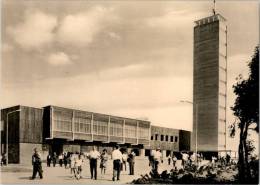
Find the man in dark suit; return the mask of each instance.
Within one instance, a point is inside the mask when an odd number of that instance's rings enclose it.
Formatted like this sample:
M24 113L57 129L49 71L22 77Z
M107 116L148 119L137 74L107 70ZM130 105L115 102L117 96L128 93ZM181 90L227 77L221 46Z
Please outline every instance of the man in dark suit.
M43 178L42 162L40 154L38 152L37 148L34 149L34 155L33 153L32 158L33 172L32 179L36 179L35 178L38 172L41 179Z

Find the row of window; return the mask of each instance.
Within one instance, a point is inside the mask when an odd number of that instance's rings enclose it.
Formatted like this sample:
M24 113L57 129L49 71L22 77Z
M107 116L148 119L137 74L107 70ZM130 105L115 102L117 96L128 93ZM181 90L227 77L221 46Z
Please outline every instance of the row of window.
M77 133L82 133L91 134L91 120L89 119L79 118L75 118L74 121L74 131ZM70 121L60 119L58 116L54 118L54 129L55 131L70 132L72 131L72 122ZM108 122L102 121L93 120L93 134L100 135L107 135L108 133ZM110 125L109 129L109 133L112 137L113 136L123 137L123 125L118 123L115 123L111 122ZM136 138L137 136L137 127L134 125L130 125L126 124L125 127L125 137L132 138ZM138 127L138 134L140 139L148 139L149 137L149 128Z
M175 136L171 136L169 137L168 135L164 136L165 135L160 135L160 141L173 142L178 142L178 137L177 136L173 137ZM155 141L159 140L159 135L157 134L153 135L155 136L151 136L151 140L155 140Z

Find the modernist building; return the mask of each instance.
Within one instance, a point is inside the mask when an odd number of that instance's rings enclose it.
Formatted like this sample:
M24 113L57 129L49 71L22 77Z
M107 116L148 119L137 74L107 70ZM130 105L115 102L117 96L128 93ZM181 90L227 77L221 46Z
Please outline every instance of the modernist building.
M160 147L163 151L164 156L174 151L177 152L181 149L189 150L189 142L190 132L161 127L151 126L151 122L142 120L126 118L98 113L84 111L53 106L48 106L41 108L37 108L22 106L15 106L1 110L1 120L3 127L2 131L1 150L2 153L8 153L9 162L14 163L26 163L30 162L33 148L37 147L40 151L45 159L48 153L56 152L58 154L64 152L89 152L94 144L100 151L106 148L110 154L115 145L120 145L121 148L128 151L134 149L137 155L142 156L149 155L151 150Z
M191 140L191 149L201 151L218 151L226 149L226 114L227 68L227 32L226 19L219 14L218 14L195 21L194 34L194 59L193 106L193 130Z

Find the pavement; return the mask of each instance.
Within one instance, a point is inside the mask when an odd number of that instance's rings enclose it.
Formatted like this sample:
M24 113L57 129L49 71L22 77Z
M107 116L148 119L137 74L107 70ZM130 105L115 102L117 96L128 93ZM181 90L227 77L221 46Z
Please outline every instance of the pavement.
M124 184L129 183L133 180L139 178L140 176L150 172L151 168L149 165L149 162L147 158L140 158L136 157L135 168L135 175L129 175L129 167L127 163L127 171L122 171L121 174L120 181L112 181L113 167L112 160L108 161L106 173L105 175L101 175L98 161L98 165L97 180L90 179L89 161L87 160L83 163L82 179L78 180L71 174L70 169L66 169L57 165L54 167L47 167L46 163L43 163L43 179L40 179L38 175L35 180L29 180L32 175L32 166L28 165L19 165L11 164L7 166L0 167L1 177L1 184L7 184L11 183L12 184L17 183L28 184L32 183L49 184L73 184L82 184L80 183L89 184ZM165 162L159 165L159 172L166 170L171 170L173 165L168 165L167 159L163 161ZM181 165L181 161L177 161L177 167L179 168Z

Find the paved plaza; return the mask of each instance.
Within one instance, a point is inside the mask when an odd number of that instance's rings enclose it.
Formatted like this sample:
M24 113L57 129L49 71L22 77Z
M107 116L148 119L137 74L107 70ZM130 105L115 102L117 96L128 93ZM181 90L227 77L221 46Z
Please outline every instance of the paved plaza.
M122 171L120 181L112 181L112 160L108 160L107 170L106 175L101 176L100 172L99 163L98 161L98 173L97 180L90 179L89 160L87 160L84 162L82 174L83 178L79 180L75 179L71 173L70 174L70 169L66 169L57 165L54 167L47 167L46 163L43 163L43 173L44 177L42 180L38 177L34 180L30 180L32 173L32 166L26 165L28 166L16 165L12 164L8 166L1 167L1 183L20 183L24 184L31 183L66 183L70 184L74 183L97 184L114 184L112 183L123 184L128 183L137 178L142 174L144 175L150 172L151 168L149 167L149 163L147 158L142 158L136 157L135 170L135 175L128 176L129 168L127 164L127 171ZM159 172L166 170L170 170L172 167L172 165L169 166L167 160L163 160L165 161L159 166ZM177 161L177 166L180 167L181 161Z

